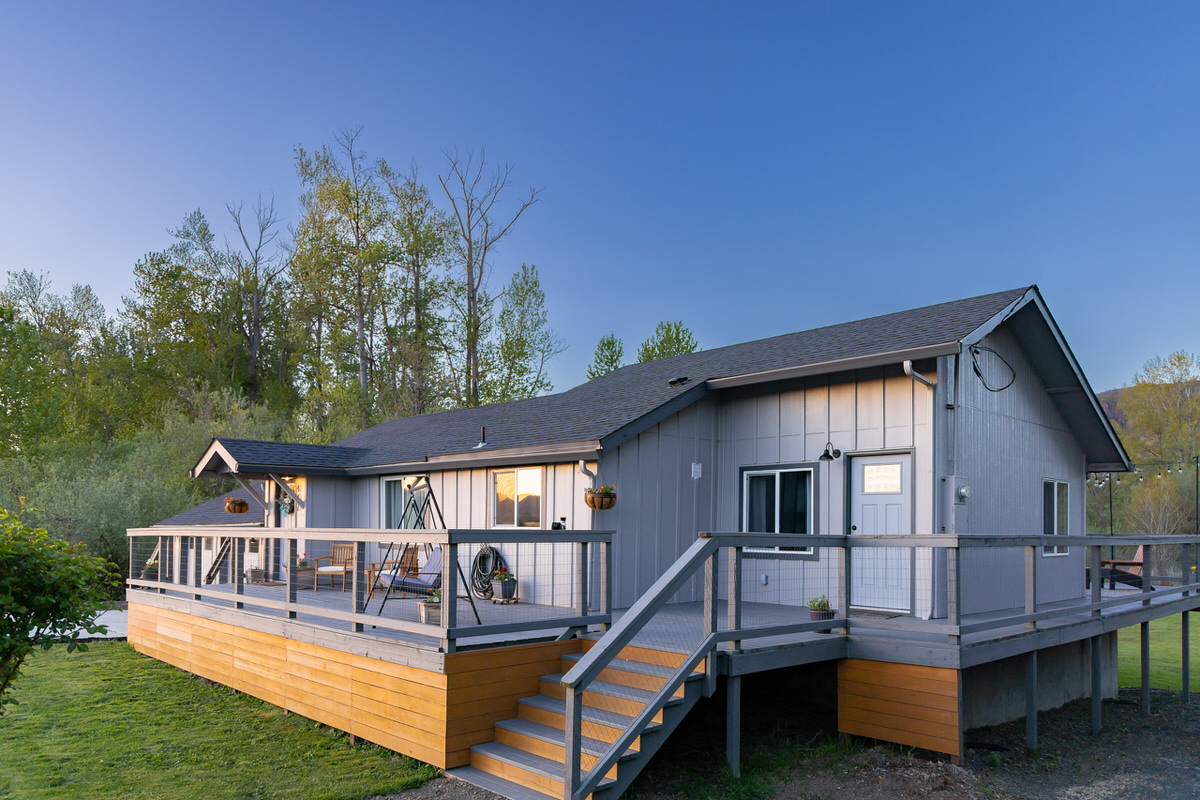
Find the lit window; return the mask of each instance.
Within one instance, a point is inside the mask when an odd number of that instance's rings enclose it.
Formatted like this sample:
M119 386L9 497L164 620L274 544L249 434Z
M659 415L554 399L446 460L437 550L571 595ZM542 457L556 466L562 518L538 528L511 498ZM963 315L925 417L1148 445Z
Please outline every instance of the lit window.
M519 527L540 528L542 516L541 500L542 488L542 468L523 469L493 472L493 527Z

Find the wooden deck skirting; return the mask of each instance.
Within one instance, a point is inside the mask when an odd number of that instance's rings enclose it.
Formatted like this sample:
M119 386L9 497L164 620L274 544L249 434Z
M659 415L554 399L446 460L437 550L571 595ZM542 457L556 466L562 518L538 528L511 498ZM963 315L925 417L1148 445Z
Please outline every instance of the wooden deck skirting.
M495 721L517 716L517 699L537 694L541 675L558 672L562 656L580 651L579 640L516 645L444 655L442 672L404 665L234 625L170 609L130 601L128 642L139 652L338 729L445 769L468 764L471 745L492 741Z
M840 733L862 736L948 754L957 759L962 756L961 707L961 679L959 670L954 669L855 659L838 660L838 724Z

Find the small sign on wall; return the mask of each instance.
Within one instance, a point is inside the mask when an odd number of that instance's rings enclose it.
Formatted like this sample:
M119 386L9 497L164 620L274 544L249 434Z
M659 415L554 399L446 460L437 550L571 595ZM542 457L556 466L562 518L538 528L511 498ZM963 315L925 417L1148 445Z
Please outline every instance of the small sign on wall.
M700 479L702 476L702 464L694 461L691 465L691 477L694 479Z

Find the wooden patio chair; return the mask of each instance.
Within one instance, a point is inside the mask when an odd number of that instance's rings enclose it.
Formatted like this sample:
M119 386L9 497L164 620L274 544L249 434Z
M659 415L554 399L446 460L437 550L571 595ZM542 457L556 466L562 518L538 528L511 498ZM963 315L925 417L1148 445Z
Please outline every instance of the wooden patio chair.
M1132 559L1101 559L1102 568L1107 568L1114 576L1116 581L1141 588L1144 563L1144 547L1139 545Z
M339 575L342 580L342 591L346 592L346 577L353 571L354 543L336 543L331 546L331 555L314 558L315 573L314 578L314 591L318 590L320 578L327 575L330 579L330 588L333 589L333 579ZM329 561L328 565L322 566L321 561Z

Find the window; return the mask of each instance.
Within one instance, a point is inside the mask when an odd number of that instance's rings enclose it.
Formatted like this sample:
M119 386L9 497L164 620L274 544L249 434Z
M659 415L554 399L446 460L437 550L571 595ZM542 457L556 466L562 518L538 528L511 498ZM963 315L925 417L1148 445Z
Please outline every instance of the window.
M493 527L517 527L540 528L542 516L541 500L542 490L542 468L528 468L493 472Z
M743 511L742 528L744 532L763 533L808 534L814 531L813 495L813 470L809 468L783 469L765 469L749 468L743 470ZM748 548L746 552L786 552L812 554L812 548Z
M1043 484L1043 535L1068 535L1069 511L1069 484L1063 481L1045 480ZM1046 546L1043 551L1043 555L1064 555L1069 552L1069 548L1065 546Z
M384 478L381 483L383 506L382 513L383 527L391 529L415 529L424 527L418 517L418 504L408 502L413 495L409 488L420 478L408 476L397 478Z

